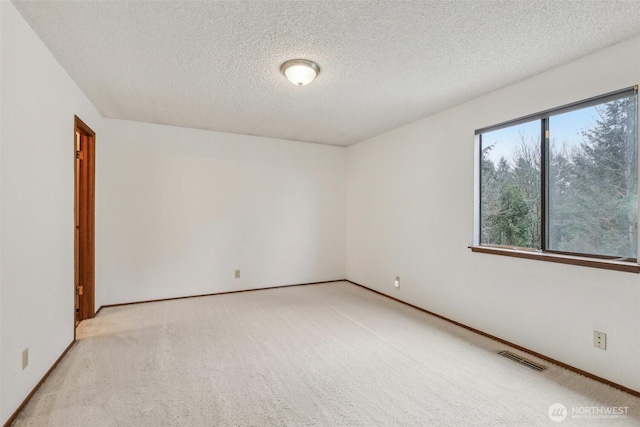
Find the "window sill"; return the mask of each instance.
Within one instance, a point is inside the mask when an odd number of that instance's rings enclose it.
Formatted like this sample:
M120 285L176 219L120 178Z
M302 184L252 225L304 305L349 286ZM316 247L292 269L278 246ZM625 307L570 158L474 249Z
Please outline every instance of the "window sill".
M511 249L498 248L485 246L470 246L469 248L474 252L489 254L506 256L558 263L575 265L635 273L640 273L640 266L636 263L611 260L599 259L539 252Z

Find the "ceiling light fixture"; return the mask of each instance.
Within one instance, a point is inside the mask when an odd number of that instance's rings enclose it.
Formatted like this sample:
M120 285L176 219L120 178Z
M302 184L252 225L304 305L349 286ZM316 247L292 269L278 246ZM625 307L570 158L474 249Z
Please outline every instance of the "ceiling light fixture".
M292 83L298 86L303 86L309 84L317 75L320 71L319 67L315 62L304 59L294 59L284 62L281 66L281 71L288 79Z

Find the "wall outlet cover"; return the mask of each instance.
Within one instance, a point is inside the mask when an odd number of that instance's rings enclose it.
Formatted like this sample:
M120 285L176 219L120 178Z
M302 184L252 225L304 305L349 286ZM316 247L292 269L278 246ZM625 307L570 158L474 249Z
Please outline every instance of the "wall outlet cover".
M29 363L29 349L27 348L23 350L22 355L22 370L25 370L27 367Z
M606 334L602 332L598 331L593 331L593 346L601 349L606 350Z

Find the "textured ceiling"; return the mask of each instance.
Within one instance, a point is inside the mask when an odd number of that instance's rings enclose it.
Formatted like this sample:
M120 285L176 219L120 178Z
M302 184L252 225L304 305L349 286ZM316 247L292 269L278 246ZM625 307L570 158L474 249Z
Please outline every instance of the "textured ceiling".
M479 0L463 1L269 1L153 2L112 2L14 1L15 5L62 65L103 115L107 117L338 145L350 145L574 59L640 33L640 1ZM322 69L317 79L306 87L295 87L278 71L282 62L295 58L314 59Z

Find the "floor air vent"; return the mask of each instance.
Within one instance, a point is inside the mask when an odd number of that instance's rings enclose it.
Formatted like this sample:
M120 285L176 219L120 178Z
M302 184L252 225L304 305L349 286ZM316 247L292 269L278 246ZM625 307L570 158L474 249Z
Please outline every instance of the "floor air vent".
M504 357L537 371L541 371L547 368L546 367L519 356L515 354L508 351L502 351L498 353L498 354Z

